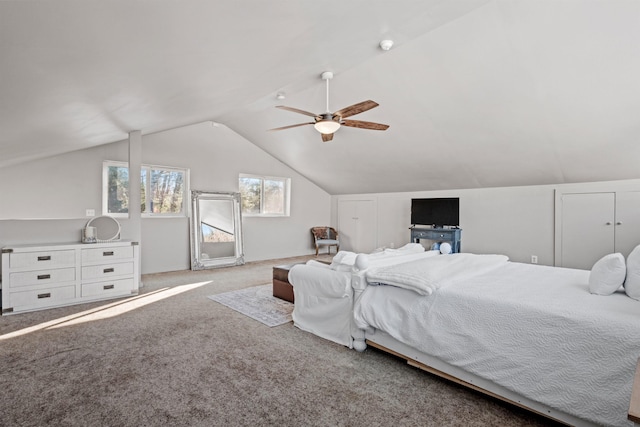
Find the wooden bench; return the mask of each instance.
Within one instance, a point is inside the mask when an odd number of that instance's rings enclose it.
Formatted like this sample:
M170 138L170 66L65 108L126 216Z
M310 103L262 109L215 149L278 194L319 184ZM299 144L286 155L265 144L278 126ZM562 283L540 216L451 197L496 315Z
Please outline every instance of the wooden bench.
M295 264L290 264L288 265L281 265L273 267L273 296L294 303L294 297L293 288L288 279L288 274L290 270Z

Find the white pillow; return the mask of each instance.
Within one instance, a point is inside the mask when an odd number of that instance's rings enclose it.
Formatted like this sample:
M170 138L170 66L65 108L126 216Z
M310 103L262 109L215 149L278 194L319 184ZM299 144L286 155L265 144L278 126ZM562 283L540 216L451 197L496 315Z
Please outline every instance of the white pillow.
M605 295L611 295L622 286L625 280L626 272L625 260L621 253L615 253L606 255L596 262L592 267L589 278L589 290L592 294Z
M626 278L624 284L626 294L633 299L640 300L640 244L631 252L627 258L626 266Z
M450 244L446 242L442 242L444 243L441 243L439 249L441 254L449 254L452 252L452 248Z

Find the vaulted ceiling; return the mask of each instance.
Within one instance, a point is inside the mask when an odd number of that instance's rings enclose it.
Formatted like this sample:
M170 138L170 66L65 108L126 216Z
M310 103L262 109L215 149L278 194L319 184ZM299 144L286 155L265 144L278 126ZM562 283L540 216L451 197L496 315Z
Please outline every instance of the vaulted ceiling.
M396 1L218 0L105 0L9 1L0 1L0 167L125 139L129 131L140 130L145 134L208 120L224 124L332 194L403 191L562 183L640 178L640 0L400 0ZM381 106L350 118L389 124L389 130L379 131L342 127L327 144L310 125L271 133L268 129L309 121L310 117L274 108L283 105L317 113L325 112L326 94L321 72L334 72L330 87L331 111L371 98ZM387 52L379 48L380 40L393 39L394 47ZM285 93L285 100L276 99L276 93Z

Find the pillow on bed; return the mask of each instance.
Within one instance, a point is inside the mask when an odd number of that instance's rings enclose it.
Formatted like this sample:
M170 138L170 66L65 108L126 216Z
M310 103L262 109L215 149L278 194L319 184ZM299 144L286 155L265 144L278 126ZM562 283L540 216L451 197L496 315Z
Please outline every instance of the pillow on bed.
M640 300L640 244L631 252L627 258L626 266L626 278L624 284L626 294L633 299Z
M589 290L592 294L605 295L611 295L622 286L625 280L626 272L625 260L621 253L615 253L606 255L596 262L592 267L589 278Z

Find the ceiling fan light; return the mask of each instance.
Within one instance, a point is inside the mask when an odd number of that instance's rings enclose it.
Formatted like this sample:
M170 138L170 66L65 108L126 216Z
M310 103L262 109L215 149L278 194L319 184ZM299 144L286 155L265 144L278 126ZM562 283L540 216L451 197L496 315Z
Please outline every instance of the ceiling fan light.
M331 134L337 131L340 127L340 123L337 122L332 120L322 120L315 123L314 126L317 131L323 134Z

